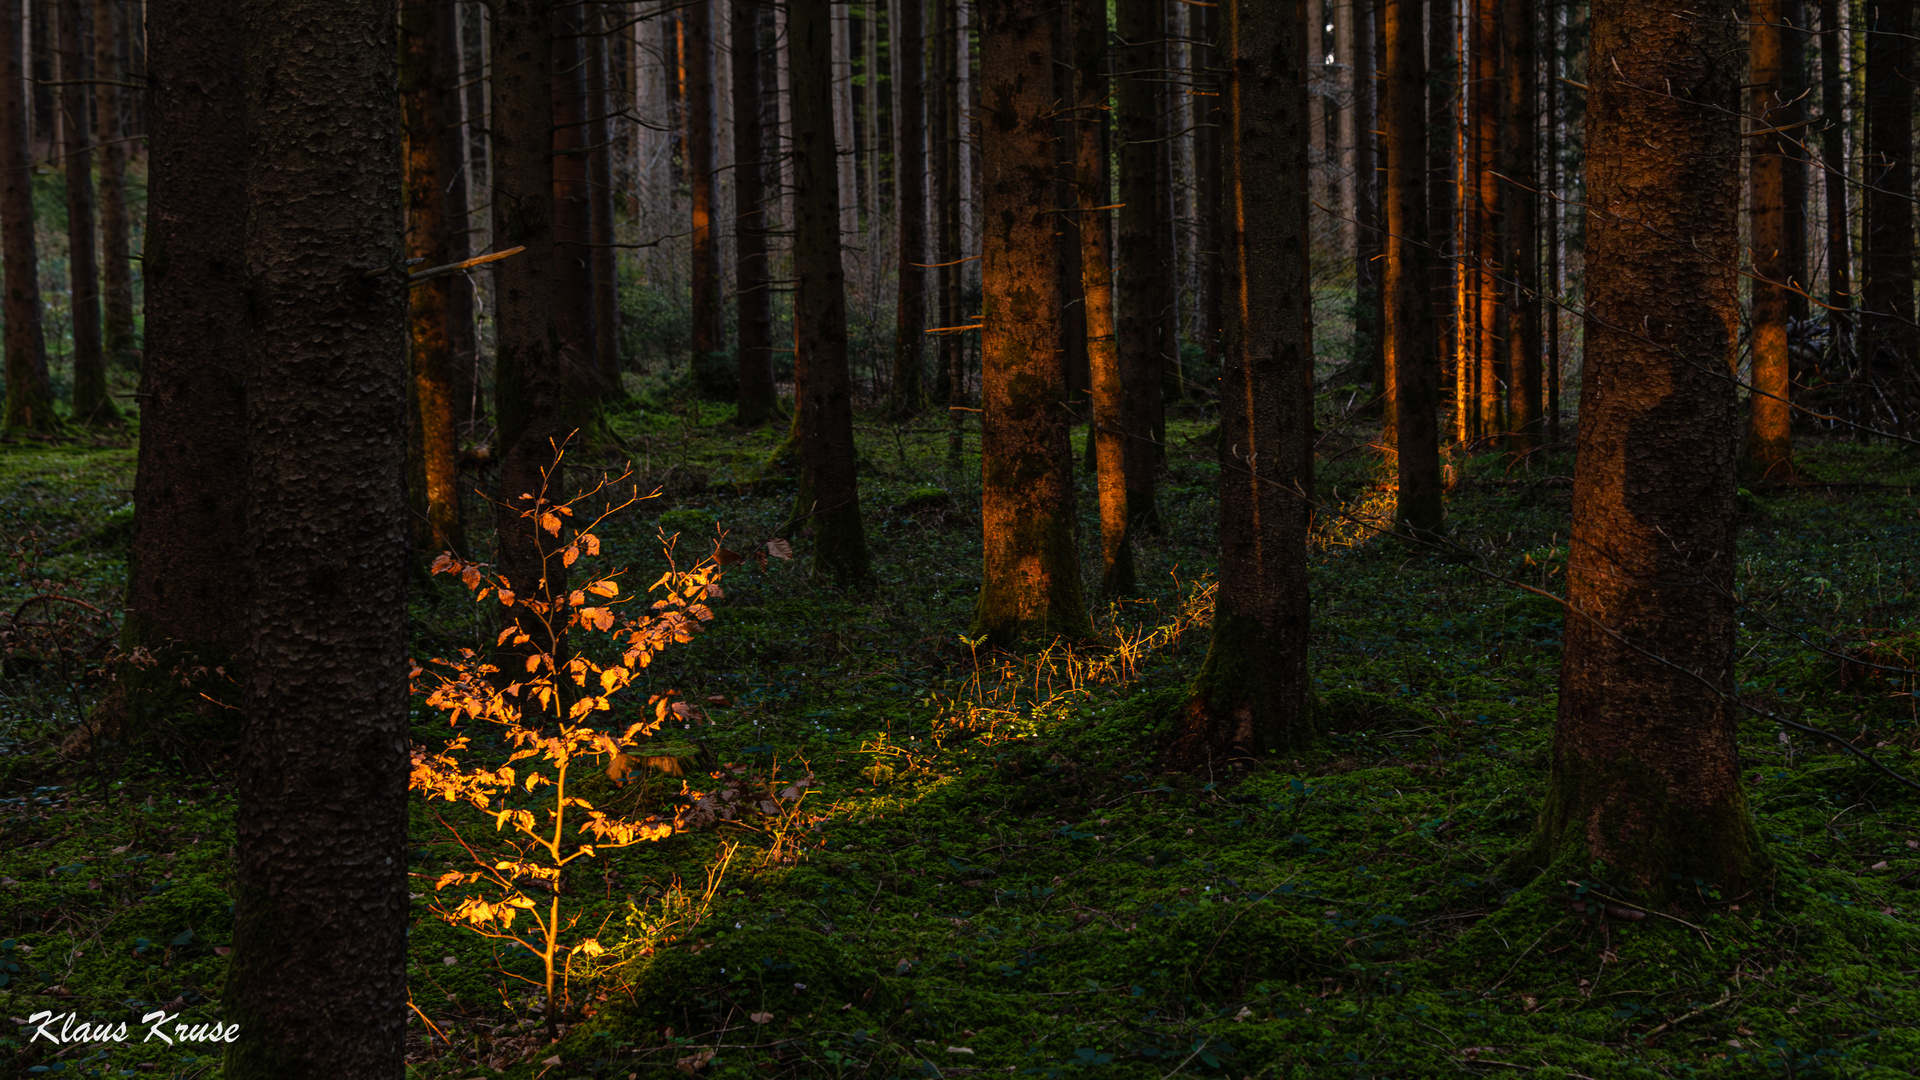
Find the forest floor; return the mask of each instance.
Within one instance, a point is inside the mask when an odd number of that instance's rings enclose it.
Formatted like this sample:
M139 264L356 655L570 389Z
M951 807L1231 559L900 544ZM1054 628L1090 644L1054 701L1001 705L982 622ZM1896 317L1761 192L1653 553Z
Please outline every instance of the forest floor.
M1449 519L1462 550L1442 557L1375 535L1358 521L1383 509L1367 425L1338 417L1344 394L1322 400L1312 671L1324 736L1314 749L1194 775L1162 771L1155 754L1206 647L1217 474L1202 412L1170 421L1158 533L1141 539L1139 596L1091 604L1110 646L1003 655L964 638L979 579L977 431L951 461L944 421L859 421L863 505L879 586L854 596L810 580L804 534L793 559L734 563L705 634L661 654L634 700L671 687L707 715L669 734L695 792L733 791L748 808L730 820L575 864L563 881L577 930L610 950L573 971L568 1035L549 1046L530 958L432 916L436 879L466 863L435 815L486 840L491 822L415 798L411 1075L419 1077L1043 1077L1906 1077L1920 1058L1920 821L1915 793L1817 738L1754 714L1739 725L1743 773L1776 869L1763 890L1732 897L1701 881L1695 909L1645 913L1595 865L1581 881L1504 880L1501 865L1529 834L1546 778L1559 658L1560 610L1512 581L1558 592L1568 526L1571 455L1453 457ZM66 758L60 744L97 694L130 532L131 450L77 442L0 451L0 524L17 564L0 585L0 1016L0 1057L33 1074L218 1077L210 1049L140 1041L147 1010L215 1018L229 937L234 803L223 749L178 736ZM1756 485L1742 495L1740 693L1758 709L1835 733L1912 778L1920 743L1912 662L1920 651L1920 467L1907 452L1817 441L1803 449L1804 485ZM602 528L610 564L633 566L628 596L660 572L659 533L680 533L679 551L762 551L790 508L791 482L761 477L776 434L730 428L727 408L656 388L610 418L625 446L575 454L579 478L631 461L647 499ZM497 617L449 576L421 577L411 605L416 658L490 644ZM616 812L684 806L680 780L658 775L624 787L597 775L577 790ZM53 1045L21 1021L40 1011L129 1024L127 1042ZM1098 580L1091 483L1080 476L1083 565ZM444 717L416 702L414 738L436 748L452 734Z

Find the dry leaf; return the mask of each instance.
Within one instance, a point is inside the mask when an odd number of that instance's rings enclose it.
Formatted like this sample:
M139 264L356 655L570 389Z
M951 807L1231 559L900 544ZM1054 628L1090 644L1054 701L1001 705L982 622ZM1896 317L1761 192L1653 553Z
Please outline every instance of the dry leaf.
M769 556L785 560L793 558L793 554L791 544L783 538L774 538L766 542L766 551Z
M538 520L541 527L545 529L552 535L557 536L562 528L562 523L559 517L549 512L541 514Z
M729 566L744 561L745 555L725 548L718 548L715 553L715 562L721 566Z
M749 1019L754 1023L763 1025L771 1021L774 1018L770 1012L757 1012L750 1015Z
M696 1073L704 1070L716 1055L714 1050L704 1050L675 1061L676 1068L686 1073Z

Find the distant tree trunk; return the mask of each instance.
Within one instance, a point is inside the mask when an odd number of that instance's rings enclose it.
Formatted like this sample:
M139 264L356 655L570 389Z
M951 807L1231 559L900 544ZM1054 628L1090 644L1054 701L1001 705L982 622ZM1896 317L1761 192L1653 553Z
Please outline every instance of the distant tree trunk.
M795 187L794 249L796 418L803 472L793 523L813 529L815 574L845 587L866 588L872 583L871 564L860 513L848 367L845 286L840 240L839 187L831 84L831 31L828 0L790 0L788 28L789 67L792 73L792 151Z
M1801 33L1799 28L1783 26L1783 0L1748 0L1751 114L1756 133L1751 143L1750 264L1753 276L1751 332L1752 382L1744 470L1755 478L1783 478L1792 474L1789 325L1790 288L1800 271L1791 265L1790 227L1799 217L1788 204L1786 178L1791 141L1802 136L1768 130L1790 127L1797 118L1798 104L1784 92L1783 37Z
M458 452L452 352L449 331L450 277L442 277L408 290L411 358L409 446L410 532L415 550L427 555L465 551L458 492ZM443 32L442 23L453 18L452 0L415 0L399 8L400 86L405 151L406 255L432 267L452 262L452 224L444 201L449 163L442 161L447 121L435 53Z
M1520 862L1549 870L1549 880L1584 875L1594 860L1604 860L1610 879L1659 901L1699 903L1696 878L1737 897L1761 880L1766 862L1741 788L1732 697L1734 692L1735 372L1738 352L1737 244L1742 76L1738 0L1696 5L1690 19L1635 0L1594 0L1588 93L1587 356L1574 493L1564 657L1549 789L1536 833Z
M1545 220L1544 322L1546 337L1545 382L1546 405L1545 432L1549 444L1558 444L1561 438L1560 405L1560 240L1559 207L1561 198L1559 166L1562 118L1559 106L1559 0L1549 0L1545 10L1545 43L1547 51L1546 83Z
M585 32L587 4L574 0L555 0L551 3L553 56L550 74L553 121L552 165L554 269L554 324L558 333L570 407L569 426L581 427L604 392L598 355L593 276L593 203L589 172L589 124L592 102L588 87Z
M1498 0L1472 0L1470 77L1468 103L1473 135L1474 285L1475 349L1481 436L1495 440L1513 429L1503 408L1509 375L1501 332L1501 284L1499 278L1502 254L1501 185L1499 174L1501 27Z
M1459 280L1471 270L1462 225L1466 201L1456 182L1461 125L1461 35L1455 0L1435 0L1428 4L1425 107L1426 203L1423 217L1427 272L1425 318L1429 320L1426 349L1435 368L1435 399L1437 408L1442 372L1452 372L1455 434L1461 442L1469 439L1475 409L1466 344ZM1376 0L1376 42L1385 81L1386 29L1380 7L1386 0ZM1389 395L1382 434L1394 439L1394 409ZM1382 127L1385 121L1384 81L1380 93ZM1396 394L1389 377L1387 394Z
M27 115L31 101L22 48L23 18L19 0L0 0L6 4L0 25L0 121L0 251L0 277L4 277L4 337L7 392L4 425L6 431L52 432L60 426L53 404L44 339L32 207L32 169Z
M1125 464L1127 422L1115 331L1115 310L1111 262L1108 157L1105 133L1108 93L1108 27L1105 0L1074 0L1071 13L1074 36L1071 68L1075 74L1075 112L1079 125L1076 143L1076 173L1079 214L1078 234L1085 301L1092 414L1091 440L1095 450L1098 505L1102 539L1102 593L1111 599L1132 594L1136 584L1128 515Z
M761 5L751 0L732 0L730 41L734 120L735 192L738 222L736 232L739 395L734 422L743 427L758 427L770 421L776 406L772 360L771 292L767 237L769 225L765 191L767 152L762 116L765 104L760 68L762 52Z
M1395 428L1398 490L1398 519L1414 532L1438 531L1443 512L1437 429L1438 366L1431 355L1427 307L1429 281L1419 239L1427 234L1422 195L1426 129L1424 113L1422 35L1418 0L1380 0L1378 12L1385 25L1381 119L1384 124L1386 263L1383 286L1386 318L1385 367L1393 406L1388 418Z
M589 122L586 126L591 197L593 247L590 254L594 309L595 347L601 391L613 400L626 396L622 381L620 313L618 293L618 254L616 248L614 154L610 117L615 110L612 68L609 61L610 24L621 21L625 13L609 11L603 4L593 3L587 6L587 69Z
M1380 193L1375 143L1378 115L1376 107L1378 74L1375 50L1375 17L1379 0L1355 0L1353 97L1356 306L1354 320L1354 359L1365 364L1376 398L1384 400L1388 394L1382 338L1384 316L1378 260L1383 246L1379 227ZM1390 427L1393 414L1388 409L1384 414ZM1438 230L1428 229L1431 237Z
M1867 378L1883 380L1886 386L1904 388L1895 396L1900 414L1891 419L1904 430L1913 403L1905 391L1912 377L1916 340L1913 293L1914 223L1913 145L1914 47L1911 5L1905 2L1869 3L1866 33L1866 97L1867 131L1865 158L1866 222L1863 256L1864 336L1862 358Z
M118 426L123 420L110 395L103 349L95 239L91 137L92 117L85 78L81 0L58 0L62 81L62 120L68 152L64 162L69 245L70 310L73 345L73 416L78 422L97 427Z
M1509 361L1508 411L1512 436L1509 449L1520 455L1537 447L1541 437L1542 374L1539 326L1538 187L1536 124L1537 94L1534 5L1517 0L1504 0L1503 9L1505 52L1502 71L1504 96L1501 153L1504 278L1508 312L1506 332Z
M1004 644L1026 636L1049 642L1058 635L1084 641L1093 632L1083 601L1074 532L1072 461L1058 333L1060 301L1056 263L1054 199L1053 59L1045 0L977 0L981 43L982 257L982 483L983 573L972 631Z
M1312 462L1311 431L1312 357L1308 211L1307 94L1302 24L1288 4L1228 0L1222 61L1232 69L1223 85L1225 191L1231 210L1226 238L1227 344L1220 384L1220 566L1211 645L1167 757L1173 764L1195 767L1302 745L1314 736L1307 705L1310 613L1306 558Z
M687 113L686 133L687 165L692 198L692 223L691 346L694 364L708 362L723 351L719 253L712 221L716 206L716 123L713 69L712 0L697 0L681 11L684 30Z
M1198 232L1196 241L1200 256L1197 340L1209 359L1221 356L1224 314L1224 262L1222 252L1225 228L1222 189L1224 115L1216 89L1211 95L1197 97L1196 165ZM1222 23L1217 5L1192 8L1190 12L1196 19L1195 37L1205 44L1194 47L1195 81L1211 84L1217 81L1221 54L1219 44Z
M569 433L562 425L566 390L555 311L555 122L552 68L555 60L553 4L548 0L495 0L490 27L491 116L489 124L494 244L501 249L524 245L524 253L495 263L495 407L500 466L495 520L498 570L520 595L548 599L565 595L566 569L544 561L532 526L521 514L533 505L523 494L563 503L567 497L563 473L549 473L557 447ZM535 650L551 652L559 646L518 606L510 609Z
M476 228L468 192L486 187L480 164L470 161L469 129L480 123L485 108L469 108L465 74L470 68L463 29L462 2L455 0L446 17L435 22L436 43L433 48L434 80L442 99L440 107L445 120L438 152L444 212L449 222L447 261L460 261L475 253L485 241L485 230ZM476 317L476 280L466 274L448 277L448 345L451 367L452 410L457 438L478 424L477 371L479 344ZM484 51L476 51L471 67L477 74Z
M1835 364L1850 354L1854 330L1851 267L1851 214L1848 195L1849 163L1845 145L1847 125L1841 64L1840 0L1819 0L1822 110L1823 128L1821 145L1823 188L1826 212L1827 318L1829 328L1828 361Z
M939 260L929 258L926 234L926 127L924 119L925 47L922 28L922 0L894 0L891 43L896 101L894 115L895 216L898 224L898 293L889 412L895 419L911 416L923 409L925 392L922 383L928 276L925 265Z
M935 197L940 233L940 281L941 327L952 328L964 324L961 307L964 267L960 210L963 198L961 164L967 150L963 144L959 66L958 0L935 0L941 13L941 29L935 48L940 74L940 135ZM963 435L966 367L963 336L950 328L938 337L940 361L939 399L949 404L948 462L952 468L960 466Z
M831 5L832 38L831 45L833 122L835 131L835 157L838 197L840 242L844 259L847 244L860 245L859 187L856 172L857 153L853 98L852 29L850 25L852 4Z
M1152 438L1152 418L1162 396L1162 366L1156 306L1163 298L1156 278L1172 270L1159 265L1156 181L1159 147L1155 87L1150 70L1155 66L1153 43L1164 36L1154 0L1118 0L1115 102L1119 201L1116 269L1118 289L1117 343L1122 386L1125 396L1127 506L1135 523L1153 533L1159 530L1155 491L1158 456Z
M223 1073L238 1080L396 1080L405 1074L408 901L406 494L405 279L394 7L384 0L246 0L242 7L248 141L247 218L249 553L256 575L246 614L250 643L239 766L233 950L221 1005L238 1032ZM391 272L368 279L368 263Z
M130 227L125 190L125 149L121 142L120 89L112 81L126 79L117 51L123 15L114 0L93 0L93 12L96 78L101 80L94 90L101 253L103 283L101 293L104 308L103 347L107 361L124 366L138 366L139 357L134 330L130 260Z

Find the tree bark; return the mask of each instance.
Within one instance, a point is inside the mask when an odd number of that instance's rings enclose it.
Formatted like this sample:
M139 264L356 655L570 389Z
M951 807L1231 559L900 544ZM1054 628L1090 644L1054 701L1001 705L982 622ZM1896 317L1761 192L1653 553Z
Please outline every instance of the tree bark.
M694 364L710 363L724 348L720 295L721 281L718 246L712 224L717 201L712 16L713 0L697 0L683 10L687 107L686 144L692 214L691 346Z
M1505 53L1503 65L1503 119L1500 151L1503 233L1504 290L1508 314L1506 332L1509 379L1507 404L1511 437L1508 449L1522 456L1538 445L1542 434L1541 415L1542 379L1539 325L1538 186L1536 125L1537 95L1534 6L1521 0L1505 0L1503 11Z
M1079 126L1076 143L1076 173L1079 214L1078 235L1085 302L1096 482L1102 542L1102 594L1112 599L1132 594L1136 586L1126 488L1126 405L1116 341L1113 278L1111 263L1108 157L1105 134L1108 94L1108 13L1103 0L1075 0L1072 8L1075 111Z
M1382 343L1384 319L1379 261L1383 244L1380 228L1380 193L1375 137L1379 124L1376 106L1378 77L1375 43L1375 18L1379 0L1355 0L1353 129L1354 137L1355 273L1354 360L1366 364L1375 397L1383 403L1389 396ZM1392 410L1382 412L1389 427L1393 422Z
M739 395L734 422L743 427L758 427L771 421L776 407L772 359L771 289L767 237L769 226L765 187L768 154L762 117L766 102L761 80L761 5L751 0L732 0L730 37L733 89L737 224L738 355Z
M80 0L58 0L60 53L62 80L60 117L68 150L64 163L69 247L70 316L73 346L73 418L92 427L118 426L123 420L110 395L102 337L98 265L96 256L93 187L92 119L85 70Z
M1426 201L1423 236L1427 246L1427 348L1436 371L1436 408L1442 377L1452 374L1455 435L1460 442L1468 441L1475 408L1469 379L1472 369L1466 350L1471 339L1465 332L1460 282L1471 270L1464 246L1463 213L1467 200L1456 182L1461 133L1461 30L1455 0L1432 0L1428 6L1426 53ZM1376 38L1384 70L1387 45L1385 25L1376 25ZM1394 430L1396 413L1389 397L1383 435ZM1383 127L1385 84L1381 91ZM1376 24L1384 24L1384 17L1376 13ZM1388 379L1389 395L1396 392Z
M586 42L589 121L586 125L593 243L590 259L592 281L595 349L600 387L610 400L626 396L622 380L620 310L618 294L618 253L615 247L615 180L613 162L616 151L610 130L615 109L612 71L609 56L610 25L622 21L625 12L610 12L602 3L587 4L587 36Z
M1473 203L1473 305L1469 315L1476 320L1474 339L1480 437L1500 444L1511 429L1504 406L1509 374L1501 332L1502 287L1499 278L1502 256L1501 184L1499 180L1500 86L1501 41L1500 0L1472 0L1468 105L1473 141L1472 199Z
M1783 0L1748 0L1751 114L1755 135L1751 142L1749 222L1752 309L1750 350L1752 377L1744 471L1755 478L1786 478L1793 472L1790 404L1789 289L1801 272L1789 263L1793 247L1788 234L1797 215L1787 201L1788 142L1799 135L1768 130L1792 126L1797 119L1798 103L1784 92L1784 36L1801 33L1799 28L1783 27Z
M1840 0L1820 0L1821 91L1823 128L1821 145L1823 188L1826 212L1827 316L1829 328L1827 363L1837 366L1850 352L1854 333L1851 234L1848 182L1850 166L1845 147L1847 126L1841 65Z
M95 39L95 74L101 81L94 89L98 184L98 215L100 219L103 321L103 349L108 362L137 368L140 357L134 330L130 262L130 226L125 190L125 147L121 144L120 89L111 82L127 78L117 53L123 13L113 0L93 0Z
M551 4L553 57L550 71L553 124L551 167L553 195L554 324L558 333L569 407L568 424L574 428L586 427L598 399L606 393L598 353L593 274L593 203L589 173L591 97L587 77L586 6L578 0L556 0Z
M926 230L926 172L925 75L922 7L924 0L894 0L891 50L896 98L894 121L895 214L898 233L898 291L889 412L896 419L912 416L925 407L922 379L927 307L927 264L938 260L928 258Z
M1163 36L1154 0L1118 0L1115 98L1119 203L1116 268L1118 295L1117 342L1122 385L1125 396L1127 505L1136 525L1156 533L1160 527L1156 507L1157 456L1151 419L1162 394L1162 364L1156 311L1163 298L1156 278L1164 272L1158 265L1156 176L1160 149L1153 77L1155 51L1153 43Z
M1910 3L1869 3L1866 33L1866 98L1867 130L1865 155L1866 223L1862 257L1863 269L1864 334L1862 356L1865 378L1903 389L1890 397L1900 402L1894 422L1904 430L1913 405L1905 388L1913 376L1909 369L1915 358L1913 279L1914 209L1912 107L1914 91L1912 12Z
M247 424L249 435L249 556L256 573L246 612L250 644L239 764L233 953L222 1001L226 1019L239 1026L223 1075L241 1080L399 1079L405 1072L408 900L406 513L405 277L394 9L382 0L245 0L241 25L247 117Z
M1428 277L1420 238L1427 234L1422 194L1426 130L1421 24L1418 0L1380 0L1378 12L1385 25L1381 119L1384 125L1386 249L1384 282L1386 325L1384 342L1386 377L1391 390L1389 420L1395 430L1398 520L1416 533L1439 530L1443 511L1437 428L1438 367L1430 353L1430 328L1427 321Z
M1688 19L1633 0L1595 0L1585 147L1588 166L1587 357L1575 482L1564 657L1549 790L1535 837L1521 861L1549 869L1543 881L1584 875L1594 859L1606 862L1610 878L1660 901L1699 901L1696 878L1735 897L1760 881L1765 861L1740 784L1732 706L1734 655L1735 400L1732 380L1738 353L1737 232L1740 196L1740 87L1745 65L1737 28L1745 5L1733 0L1697 5Z
M23 17L19 0L4 0L6 8L0 19L0 109L0 255L0 277L4 277L4 342L7 391L4 424L6 431L52 432L60 426L54 407L47 364L33 220L28 114L30 98L22 48Z
M796 357L796 421L802 461L802 480L794 514L795 523L812 527L814 542L813 572L844 587L864 589L872 584L871 566L860 513L848 367L844 269L841 250L839 188L831 80L831 24L828 0L790 0L788 28L789 65L792 75L792 151L795 186L794 238Z
M1312 353L1308 215L1305 50L1292 6L1258 0L1227 4L1224 60L1232 67L1224 89L1226 192L1232 210L1226 239L1227 347L1221 379L1220 565L1211 646L1168 757L1190 767L1300 746L1314 735L1307 707L1310 612L1305 546L1310 518Z
M1074 531L1072 461L1059 342L1060 303L1054 214L1053 56L1044 0L978 0L981 48L982 252L982 482L983 574L971 631L1003 644L1019 639L1090 638L1093 632L1083 601Z

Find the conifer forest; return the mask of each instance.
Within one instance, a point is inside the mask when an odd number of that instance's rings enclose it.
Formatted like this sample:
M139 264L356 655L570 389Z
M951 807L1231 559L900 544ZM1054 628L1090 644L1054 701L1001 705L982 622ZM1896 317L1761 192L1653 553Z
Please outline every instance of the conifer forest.
M1916 13L1908 0L0 0L0 1076L196 1080L963 1080L1906 1078L1920 1073L1920 319L1916 306Z

